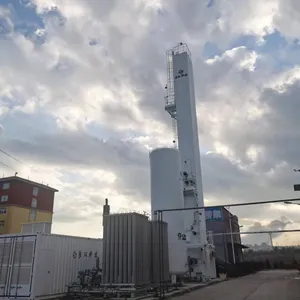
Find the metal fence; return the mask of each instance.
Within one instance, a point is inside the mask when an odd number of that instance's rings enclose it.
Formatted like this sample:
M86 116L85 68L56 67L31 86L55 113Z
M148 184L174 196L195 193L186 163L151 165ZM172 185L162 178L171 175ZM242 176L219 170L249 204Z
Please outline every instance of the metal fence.
M294 198L292 199L282 199L263 201L259 201L243 203L238 203L219 205L210 206L202 207L178 208L168 208L155 211L154 213L159 221L163 222L164 212L188 211L189 210L194 211L198 211L202 209L213 208L220 207L218 208L238 207L247 206L268 204L277 203L288 203L290 204L296 201L300 201L300 198ZM164 298L169 285L163 280L163 276L164 272L163 267L163 253L161 253L159 260L160 270L160 274L158 294L159 298ZM300 229L296 229L292 230L280 230L268 231L252 232L254 231L246 232L230 232L231 237L237 234L268 234L272 241L272 234L276 233L291 232L299 232ZM250 265L246 263L248 270L257 270L260 268L264 268L263 264L259 262L253 263L250 267ZM161 236L159 239L159 243L162 243L163 239L163 232L160 232ZM216 235L224 235L224 233L214 234ZM162 245L160 245L158 249L162 249ZM235 255L233 249L233 258ZM231 242L233 247L234 247L233 242Z

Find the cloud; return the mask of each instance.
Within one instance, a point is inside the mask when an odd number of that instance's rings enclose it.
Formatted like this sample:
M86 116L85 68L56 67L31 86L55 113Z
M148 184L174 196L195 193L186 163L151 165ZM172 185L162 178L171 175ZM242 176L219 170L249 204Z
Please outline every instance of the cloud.
M285 217L281 217L280 219L276 219L266 224L265 225L260 222L256 222L252 225L247 228L247 231L254 232L275 231L286 230L288 225L293 224ZM257 244L266 243L264 242L270 243L270 238L268 234L264 234L256 233L258 234L253 234L243 235L243 243L250 244ZM272 239L278 241L278 238L284 235L284 233L272 233Z
M274 17L274 24L284 35L285 36L289 38L297 38L298 35L299 37L299 24L298 13L300 8L299 3L299 2L295 0L281 1L283 0L279 1L278 2L278 6L276 15Z
M291 222L286 219L288 218L282 217L281 219L277 219L273 220L269 223L265 225L264 225L259 222L254 223L253 225L249 227L249 231L268 231L275 230L273 231L280 230L284 230L288 224L291 224Z
M285 67L276 68L269 60L272 55L277 62L280 52L263 50L269 36L275 32L282 35L296 55L298 50L290 45L297 35L296 2L275 0L261 1L178 1L123 1L35 0L21 7L34 16L27 27L28 15L18 15L18 23L15 17L17 8L0 6L0 18L6 29L0 42L0 133L1 147L22 161L22 164L2 154L0 159L11 168L1 165L1 171L9 176L16 169L25 177L49 183L60 190L56 197L54 230L65 233L77 232L82 224L90 229L79 231L83 234L98 235L100 230L92 228L101 224L101 207L104 198L108 197L116 211L130 207L139 210L149 210L149 150L154 147L171 145L173 139L171 121L164 109L164 88L166 81L166 69L165 52L179 42L187 42L191 48L194 70L204 187L206 203L221 203L268 200L295 196L291 187L298 179L291 169L298 166L298 118L299 68L291 59L286 63L283 58L289 56L289 50L283 47L284 54L280 58ZM264 226L284 215L296 225L297 215L277 205L233 210L247 226L259 222ZM204 46L209 43L218 49L218 55L204 55ZM254 42L250 45L243 41L250 36Z
M33 163L39 160L48 165L57 168L65 169L90 170L87 176L94 171L100 170L103 172L102 176L110 176L111 173L114 178L113 186L119 193L139 198L141 202L148 200L149 190L149 183L148 168L149 166L147 149L139 144L130 141L110 140L104 140L98 139L83 132L64 132L60 134L52 135L37 136L34 142L27 142L20 140L7 140L3 145L8 151L13 153L28 163ZM97 186L100 182L95 181L93 185Z
M4 131L4 129L3 125L0 124L0 135L2 135Z

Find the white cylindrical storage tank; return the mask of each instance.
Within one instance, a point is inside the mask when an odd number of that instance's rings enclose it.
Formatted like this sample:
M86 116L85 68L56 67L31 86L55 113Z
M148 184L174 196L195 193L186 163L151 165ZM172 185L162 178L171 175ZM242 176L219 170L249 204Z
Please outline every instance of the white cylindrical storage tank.
M154 211L159 209L180 208L184 208L183 187L180 173L181 171L181 165L180 154L178 150L174 148L159 148L154 150L150 154L151 189L151 206L152 216L154 216ZM176 211L172 212L163 212L163 221L168 222L168 236L169 258L169 266L171 274L182 274L186 272L187 268L186 243L184 239L180 238L180 234L184 234L184 216L182 211Z

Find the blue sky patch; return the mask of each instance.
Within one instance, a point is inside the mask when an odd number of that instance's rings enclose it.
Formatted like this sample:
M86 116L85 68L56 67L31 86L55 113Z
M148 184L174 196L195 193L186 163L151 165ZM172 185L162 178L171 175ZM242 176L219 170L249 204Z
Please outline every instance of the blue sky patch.
M208 42L204 44L203 51L202 53L205 59L215 58L213 57L218 56L219 56L223 53L222 52L215 43Z
M34 6L30 5L29 1L22 0L14 1L13 2L9 0L2 0L0 6L1 6L10 10L12 22L14 23L14 30L22 34L27 37L32 35L36 29L44 27L43 19L37 14Z
M53 134L57 132L57 127L55 118L49 114L42 112L37 112L33 114L30 114L30 117L26 114L21 111L17 111L6 115L0 121L4 128L5 136L10 137L12 136L17 139L24 140L32 140L35 136L49 134L53 133Z

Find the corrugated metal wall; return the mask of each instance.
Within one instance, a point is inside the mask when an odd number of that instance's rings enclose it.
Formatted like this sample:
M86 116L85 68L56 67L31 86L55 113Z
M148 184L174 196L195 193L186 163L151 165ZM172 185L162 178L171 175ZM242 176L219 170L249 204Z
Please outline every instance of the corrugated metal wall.
M22 234L40 233L44 233L49 234L51 233L52 223L50 222L36 222L32 223L28 223L22 224Z
M151 221L150 224L151 246L151 263L150 261L151 267L151 283L167 282L169 279L169 263L168 240L168 227L167 223L159 221Z
M43 282L47 281L48 274L47 272L47 268L51 268L51 285L47 287L49 295L60 294L67 291L67 285L70 285L72 282L77 281L78 271L81 271L95 268L97 257L99 257L100 269L102 264L102 259L103 243L101 239L84 238L80 237L51 234L43 234L37 234L36 258L35 271L36 275L33 282L35 296L46 295L45 287Z
M126 214L113 214L104 216L103 249L103 280L104 284L121 284L136 285L136 286L150 283L150 238L148 218L146 216L135 213L130 213Z

